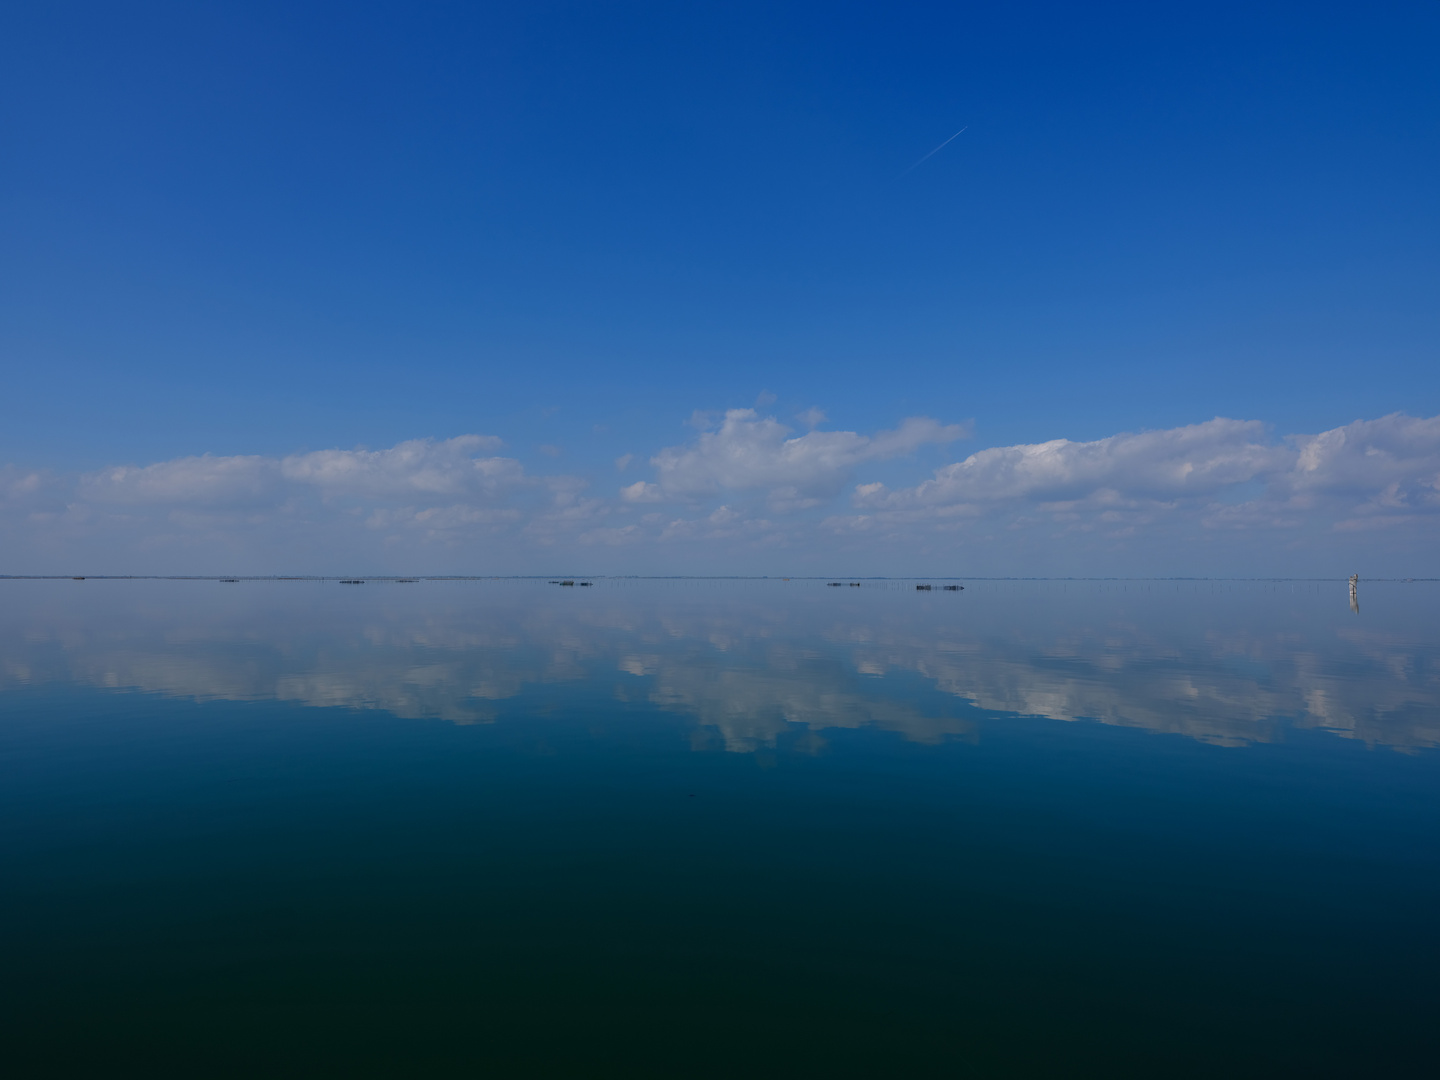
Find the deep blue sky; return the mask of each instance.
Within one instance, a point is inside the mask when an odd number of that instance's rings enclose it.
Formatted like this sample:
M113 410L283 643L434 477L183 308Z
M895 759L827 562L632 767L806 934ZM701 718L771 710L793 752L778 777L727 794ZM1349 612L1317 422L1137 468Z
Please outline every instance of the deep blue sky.
M779 418L818 405L835 428L871 433L917 413L976 425L965 449L1192 424L1218 415L1266 421L1276 433L1313 432L1392 412L1440 413L1437 201L1440 137L1440 7L1434 4L1053 5L244 3L8 4L0 15L0 366L0 463L79 471L193 454L276 454L478 432L501 437L526 466L555 465L535 447L553 443L568 471L598 477L615 456L684 442L692 410L747 407L768 390ZM930 446L917 454L924 473L958 453ZM963 125L967 131L911 172L906 168Z

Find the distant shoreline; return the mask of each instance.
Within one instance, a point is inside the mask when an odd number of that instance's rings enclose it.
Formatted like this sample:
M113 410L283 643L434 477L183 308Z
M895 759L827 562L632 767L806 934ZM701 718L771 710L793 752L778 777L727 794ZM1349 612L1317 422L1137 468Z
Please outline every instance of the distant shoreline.
M508 575L375 575L353 574L316 575L137 575L95 574L0 574L0 580L131 580L239 582L254 581L338 582L347 581L414 583L425 581L547 581L557 577L620 581L820 581L840 580L866 582L946 581L1127 582L1239 582L1248 583L1309 582L1346 582L1349 575L1334 577L1194 577L1180 576L1096 577L1004 576L996 577L944 575L862 576L832 575L610 575L578 574L568 572L563 574ZM1440 577L1361 577L1362 582L1426 583L1440 582Z

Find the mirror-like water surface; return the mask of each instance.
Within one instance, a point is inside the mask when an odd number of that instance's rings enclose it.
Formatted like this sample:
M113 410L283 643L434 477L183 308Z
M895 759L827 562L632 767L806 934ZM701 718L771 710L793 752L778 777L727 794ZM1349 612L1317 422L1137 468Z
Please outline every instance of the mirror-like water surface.
M8 1043L30 1074L180 1074L819 1075L1422 1075L1433 1058L1440 887L1440 585L1362 582L1354 611L1343 582L974 582L962 592L917 592L911 582L598 581L588 589L525 581L320 582L0 581L0 1000Z

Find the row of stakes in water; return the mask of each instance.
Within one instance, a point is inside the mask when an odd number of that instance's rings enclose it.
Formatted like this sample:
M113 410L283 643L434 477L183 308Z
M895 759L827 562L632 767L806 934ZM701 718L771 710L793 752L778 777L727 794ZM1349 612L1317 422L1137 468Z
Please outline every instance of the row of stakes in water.
M861 583L857 582L841 583L843 582L828 582L827 587L841 587L846 584L850 587L860 587ZM963 591L964 586L958 585L943 585L939 588L943 591ZM917 584L915 587L917 591L932 591L934 586L927 584Z

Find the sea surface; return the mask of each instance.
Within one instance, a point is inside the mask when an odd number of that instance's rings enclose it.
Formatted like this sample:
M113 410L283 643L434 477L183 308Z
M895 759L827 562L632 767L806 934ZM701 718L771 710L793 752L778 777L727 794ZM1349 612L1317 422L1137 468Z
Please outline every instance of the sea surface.
M1133 1076L1431 1076L1440 1054L1440 582L1362 582L1353 608L1345 582L966 581L964 591L916 590L914 581L599 580L586 588L529 580L312 581L0 580L0 1049L8 1076Z

